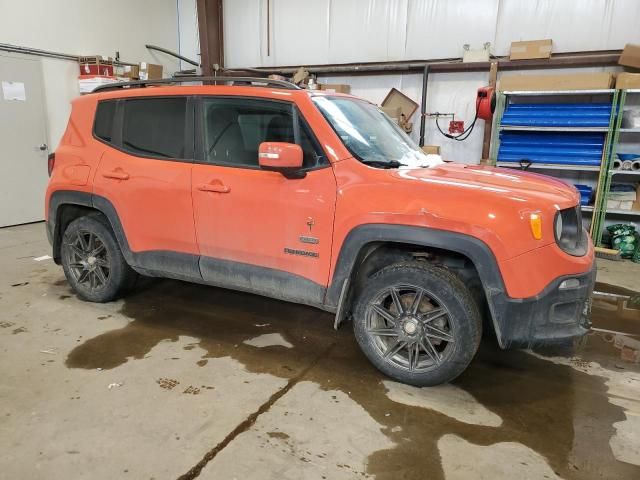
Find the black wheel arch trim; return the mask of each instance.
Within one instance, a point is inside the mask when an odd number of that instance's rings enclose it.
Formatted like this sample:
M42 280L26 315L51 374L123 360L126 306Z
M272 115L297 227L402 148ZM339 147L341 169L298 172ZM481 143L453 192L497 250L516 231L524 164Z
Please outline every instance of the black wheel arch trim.
M132 259L132 254L118 215L115 209L110 201L103 197L87 192L60 190L52 193L49 204L49 211L47 225L47 232L53 247L54 258L59 258L59 250L63 232L59 223L59 209L66 205L76 205L91 208L104 214L110 223L119 244L127 262L131 264Z
M46 230L48 239L53 249L53 257L56 263L60 263L60 244L62 236L61 228L58 221L59 217L58 212L61 206L66 205L72 205L93 208L92 201L92 194L87 192L71 191L62 190L64 191L56 191L52 193L50 198L48 215L46 225Z
M114 206L107 198L87 192L61 190L52 193L49 206L49 214L47 224L47 233L53 248L53 256L58 264L60 257L60 246L62 235L61 228L58 221L58 210L64 205L77 205L91 208L103 214L109 222L125 259L131 267L148 275L158 275L165 274L173 278L184 280L201 280L199 265L199 256L190 254L168 251L133 252L130 247L118 214Z
M497 338L502 348L506 345L502 333L506 319L501 313L504 309L504 303L507 298L504 283L495 257L487 244L475 237L459 233L423 227L383 224L366 224L353 228L345 239L341 248L332 280L325 297L325 305L340 313L346 311L341 302L345 301L346 296L342 290L347 280L354 274L355 263L363 249L374 242L411 244L451 251L464 255L473 263L480 277L491 314ZM336 317L335 326L343 319Z
M107 198L90 193L73 191L56 191L51 195L47 228L47 234L53 246L53 256L59 258L60 244L62 237L61 226L57 222L60 207L64 205L77 205L91 208L103 214L111 226L124 258L130 266L143 275L165 277L244 291L292 302L304 304L327 310L322 302L326 292L326 286L318 284L301 276L280 270L186 253L160 250L132 252L118 214L114 206Z

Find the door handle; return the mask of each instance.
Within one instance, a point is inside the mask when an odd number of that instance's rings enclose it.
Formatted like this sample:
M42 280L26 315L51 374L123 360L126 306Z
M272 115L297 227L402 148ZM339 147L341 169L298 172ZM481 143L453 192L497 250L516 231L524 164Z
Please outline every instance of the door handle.
M198 190L205 192L226 193L230 193L230 188L222 183L207 183L205 184L199 184L197 187Z
M129 178L129 174L123 171L113 171L109 172L105 172L101 174L104 178L122 180L128 180Z
M38 147L40 151L44 151L48 149L48 147L46 143L44 143Z

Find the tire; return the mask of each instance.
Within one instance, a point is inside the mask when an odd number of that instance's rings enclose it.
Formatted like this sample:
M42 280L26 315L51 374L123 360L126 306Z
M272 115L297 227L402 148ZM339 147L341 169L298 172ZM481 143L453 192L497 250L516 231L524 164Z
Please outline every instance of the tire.
M61 247L61 255L63 270L68 281L79 297L86 301L101 303L108 302L118 298L134 285L137 275L126 262L109 224L98 216L84 216L72 221L65 230Z
M375 367L394 380L417 386L432 386L452 381L466 369L477 352L482 334L482 323L478 307L469 291L460 279L444 268L420 262L393 264L380 270L367 281L356 299L353 320L356 339L363 352Z

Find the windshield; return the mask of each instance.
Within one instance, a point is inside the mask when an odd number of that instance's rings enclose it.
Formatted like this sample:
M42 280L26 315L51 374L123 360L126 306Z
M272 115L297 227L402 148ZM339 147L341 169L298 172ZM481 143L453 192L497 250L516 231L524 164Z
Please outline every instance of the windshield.
M312 99L352 154L363 163L379 166L398 167L429 167L442 163L440 156L426 155L405 132L378 107L366 101L346 97L314 96Z

